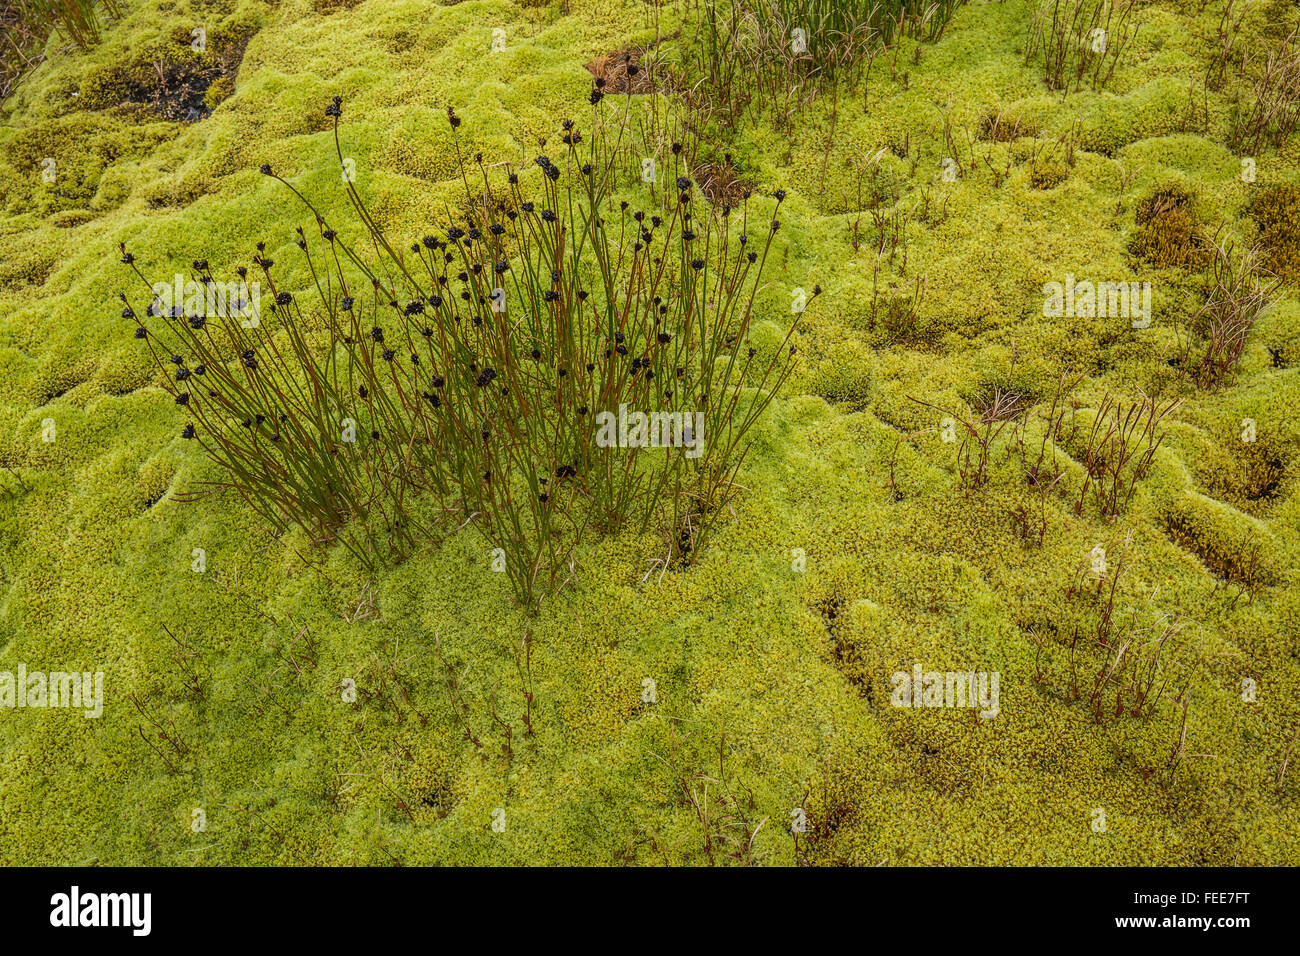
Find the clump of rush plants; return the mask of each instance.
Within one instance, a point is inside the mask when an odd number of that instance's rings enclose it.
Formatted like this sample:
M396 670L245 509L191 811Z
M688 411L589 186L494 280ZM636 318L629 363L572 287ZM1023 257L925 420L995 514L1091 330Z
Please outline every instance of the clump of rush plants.
M1066 94L1080 91L1086 85L1097 91L1102 90L1113 75L1124 49L1136 35L1138 27L1130 23L1135 0L1042 0L1030 23L1025 63L1040 63L1044 81L1050 89Z
M204 261L194 262L197 301L167 306L164 285L152 286L125 247L123 257L155 298L146 308L124 307L178 402L193 417L182 434L199 442L223 474L218 485L235 490L277 529L298 525L317 542L341 542L368 563L383 549L396 554L470 524L499 552L517 599L531 608L572 565L584 534L659 530L668 546L664 563L690 563L737 490L734 479L749 446L746 436L792 369L791 327L778 352L762 359L747 342L754 302L776 231L783 192L733 208L708 206L676 157L672 197L637 209L634 181L620 182L619 142L627 125L604 115L595 89L591 133L565 120L560 153L521 170L461 152L461 117L448 108L464 202L422 238L404 246L385 235L351 181L346 186L356 221L336 224L267 165L261 171L296 193L314 220L297 240L311 278L306 293L282 289L275 264L260 251L253 261L271 305L264 315L210 314L211 291L221 287ZM340 99L328 107L341 166Z

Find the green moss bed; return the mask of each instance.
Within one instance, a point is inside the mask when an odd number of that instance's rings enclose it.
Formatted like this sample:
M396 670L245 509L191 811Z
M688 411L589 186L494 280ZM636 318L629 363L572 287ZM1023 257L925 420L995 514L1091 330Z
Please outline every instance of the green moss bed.
M790 288L825 289L797 319L797 369L757 426L735 505L692 566L662 568L657 536L590 538L563 590L526 614L472 529L369 573L344 549L317 550L299 533L275 536L234 493L176 500L220 476L181 430L186 421L121 314L121 241L147 270L166 275L201 257L223 272L248 263L259 240L288 265L305 209L257 169L266 162L337 215L347 209L325 104L345 96L344 138L368 204L393 235L415 237L452 193L447 106L457 109L467 150L518 160L565 117L589 118L593 60L659 43L667 70L694 17L634 0L137 0L83 53L55 38L0 108L0 671L103 671L103 716L68 709L0 708L0 862L8 864L1074 864L1251 865L1300 863L1300 320L1295 251L1300 139L1259 152L1253 183L1228 143L1232 83L1202 92L1222 3L1139 2L1132 16L1141 26L1104 88L1054 93L1024 51L1035 4L1020 0L962 5L937 41L902 40L896 60L809 100L787 124L762 113L706 141L757 193L788 192L751 343L775 349L791 323ZM1086 423L1105 397L1180 399L1149 469L1117 517L1075 506L1085 473L1061 442L1062 481L1047 495L1042 536L1022 534L1016 509L1032 501L1012 426L995 443L986 484L968 493L940 419L1001 388L1045 411L1065 370L1080 378L1071 413ZM1261 240L1282 283L1230 376L1198 389L1179 366L1202 293L1205 243L1220 229L1241 248ZM1176 621L1150 702L1136 714L1088 700L1101 657L1088 640L1104 610L1088 565L1096 546L1126 563L1113 615L1149 638L1156 621ZM1153 284L1150 326L1110 317L1044 317L1043 284L1074 277ZM891 706L892 674L913 670L998 672L1000 712ZM1275 42L1276 23L1300 19L1297 3L1270 2L1245 19L1248 42ZM904 212L906 241L877 265L875 219ZM903 303L920 281L924 295L907 324L873 320L872 298ZM977 158L947 182L945 120ZM1032 416L1023 438L1033 462L1043 430ZM505 30L506 50L489 55L494 27Z

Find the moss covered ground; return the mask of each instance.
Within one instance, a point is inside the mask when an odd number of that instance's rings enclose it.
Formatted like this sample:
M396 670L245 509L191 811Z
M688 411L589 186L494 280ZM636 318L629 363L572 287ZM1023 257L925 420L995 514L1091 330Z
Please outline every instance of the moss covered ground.
M462 114L468 152L525 160L562 118L590 116L591 60L677 32L683 13L634 1L136 0L88 53L54 42L0 109L0 668L105 672L103 717L29 708L0 711L0 861L11 864L601 864L716 863L1256 865L1300 863L1300 469L1300 312L1294 267L1300 141L1259 154L1253 184L1225 140L1228 92L1208 90L1200 119L1187 91L1206 73L1222 4L1139 3L1140 29L1104 90L1054 94L1024 52L1033 6L1023 0L963 5L937 42L902 41L897 62L811 100L786 127L760 115L717 143L758 193L788 192L752 345L772 349L791 323L790 288L819 283L825 291L798 320L798 370L758 426L735 508L693 567L661 569L657 537L596 539L578 554L570 584L532 616L517 608L482 539L469 531L370 575L343 549L317 553L301 535L273 536L234 494L174 500L214 475L120 312L120 241L160 275L202 258L223 272L248 261L258 240L287 264L304 209L257 168L265 162L339 215L346 207L324 105L342 94L358 187L391 233L414 238L454 191L446 107ZM1109 396L1181 399L1150 468L1117 518L1089 503L1075 514L1084 469L1064 445L1062 482L1047 496L1042 543L1019 532L1015 509L1031 502L1013 426L1001 434L983 487L966 494L940 420L999 388L1046 407L1064 369L1074 369L1081 422ZM1143 201L1163 190L1185 197L1186 229L1250 244L1264 232L1285 282L1225 382L1197 390L1178 367L1203 288L1200 270L1159 258L1170 239L1138 222ZM1083 639L1102 613L1094 587L1072 588L1098 544L1114 564L1130 538L1115 616L1142 630L1178 621L1160 664L1161 691L1139 716L1087 701L1099 658ZM1000 674L1000 714L891 707L891 674L913 668ZM1044 317L1042 286L1066 275L1153 284L1150 326L1107 317ZM913 326L885 333L870 303L909 295L924 285ZM1262 43L1300 7L1272 1L1251 14L1243 28ZM906 213L903 243L876 266L877 219ZM211 80L178 116L162 108L176 76ZM979 157L945 182L945 115L952 136ZM1032 415L1022 437L1032 462L1043 431ZM995 115L1015 118L1014 133L987 135ZM489 55L494 27L505 30L506 50ZM207 52L190 49L194 27L206 29Z

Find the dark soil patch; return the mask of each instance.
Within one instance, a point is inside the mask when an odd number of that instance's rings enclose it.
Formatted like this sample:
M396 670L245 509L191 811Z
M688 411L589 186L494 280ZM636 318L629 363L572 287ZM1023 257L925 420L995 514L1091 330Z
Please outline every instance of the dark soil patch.
M128 96L128 101L144 105L165 119L183 122L194 122L207 118L216 104L233 90L233 82L244 53L248 38L244 37L229 47L218 52L207 62L190 58L166 62L156 62L157 82L136 91L136 95Z
M171 121L191 123L207 118L218 104L233 92L235 78L252 31L207 37L207 49L200 51L192 50L188 36L174 37L163 50L141 56L132 62L111 68L91 78L83 87L83 103L89 109L103 109L117 106L138 107L155 116Z
M165 497L167 493L167 489L163 489L155 494L148 496L142 500L140 511L145 512L151 509Z

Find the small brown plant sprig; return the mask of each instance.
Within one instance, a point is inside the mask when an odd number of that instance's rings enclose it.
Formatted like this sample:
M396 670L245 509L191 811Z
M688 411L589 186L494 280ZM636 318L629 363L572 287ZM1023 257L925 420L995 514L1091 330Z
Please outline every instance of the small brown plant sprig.
M381 544L398 556L458 525L473 524L504 557L504 569L520 602L531 609L550 590L586 533L661 528L670 542L669 560L690 562L737 491L734 479L749 447L748 433L792 370L794 324L776 350L762 355L747 343L755 299L779 223L776 214L752 224L751 201L714 207L699 198L679 150L671 150L670 193L653 196L650 210L634 210L620 144L627 120L603 113L597 87L589 137L572 120L562 123L560 158L538 156L532 169L501 168L461 151L461 117L447 110L463 201L440 228L404 249L384 235L353 182L344 178L361 237L351 244L312 202L267 165L261 171L293 191L316 220L313 235L297 230L311 283L306 297L283 289L261 243L254 259L272 305L258 320L173 306L164 311L131 252L121 256L156 298L147 310L123 302L178 403L197 419L182 434L198 441L224 474L218 486L233 488L278 530L296 524L317 543L341 542L367 563ZM625 407L670 424L655 442L601 442L597 421L621 414ZM193 279L203 289L220 288L205 260L193 263ZM339 132L342 102L329 105L339 166L346 168ZM419 501L437 502L433 520Z
M1065 438L1065 420L1067 404L1073 391L1083 379L1082 375L1072 379L1067 371L1058 376L1051 403L1045 416L1039 414L1044 423L1037 457L1031 465L1028 461L1026 448L1022 441L1019 447L1025 468L1025 482L1030 491L1027 499L1010 512L1022 539L1035 542L1041 547L1046 536L1049 514L1049 501L1066 476L1056 453L1057 442Z
M1101 546L1102 562L1099 568L1093 553L1081 560L1065 593L1066 601L1081 599L1091 604L1091 622L1071 627L1069 641L1061 640L1068 652L1070 687L1060 693L1067 701L1085 700L1097 722L1120 717L1151 719L1171 682L1177 682L1180 688L1175 707L1190 685L1192 670L1184 644L1185 620L1155 609L1155 592L1142 604L1126 603L1123 583L1135 565L1132 531L1120 539L1111 539ZM1048 642L1034 633L1032 639L1036 645L1035 682L1048 683L1041 659ZM1091 670L1091 683L1085 675Z
M1135 610L1131 624L1105 644L1099 646L1099 662L1088 697L1094 718L1099 722L1108 717L1150 718L1163 695L1175 666L1170 660L1178 646L1185 623L1174 616L1156 616L1151 623L1141 624Z
M1244 350L1249 334L1258 320L1271 306L1280 282L1276 277L1261 277L1260 252L1256 247L1248 248L1239 258L1234 256L1233 243L1215 238L1207 284L1207 299L1190 320L1188 338L1180 364L1198 388L1209 389L1223 382L1232 373Z
M1179 399L1162 406L1156 399L1145 396L1130 404L1106 394L1086 435L1080 460L1085 472L1079 496L1074 507L1075 515L1081 515L1091 489L1103 518L1114 519L1125 509L1135 493L1138 482L1146 476L1164 437L1160 424L1182 404Z
M953 413L939 406L913 398L913 402L936 410L953 419L955 425L960 427L962 437L958 447L958 487L965 497L983 487L989 478L989 467L993 448L1006 428L1026 409L1024 396L995 387L979 395L970 413L963 415Z
M705 754L696 754L687 733L680 736L673 727L668 758L649 750L648 755L664 767L680 802L692 811L697 825L703 859L711 866L752 866L761 864L766 854L755 846L758 834L771 817L759 817L760 809L754 791L727 766L728 744L725 729L721 731L715 754L717 770L707 767L693 768L686 762L706 758ZM649 844L663 855L666 863L671 863L667 849L651 830L647 835Z

